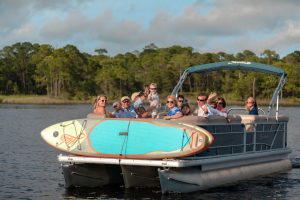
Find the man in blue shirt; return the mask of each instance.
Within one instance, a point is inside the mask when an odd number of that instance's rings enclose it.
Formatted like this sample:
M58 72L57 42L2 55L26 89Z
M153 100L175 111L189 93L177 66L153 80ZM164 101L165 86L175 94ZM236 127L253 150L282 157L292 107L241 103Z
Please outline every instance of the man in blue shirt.
M121 99L121 103L122 107L121 111L115 116L118 118L137 118L138 116L136 112L135 111L136 108L143 103L142 98L143 97L137 97L136 101L135 99L132 105L128 96L123 96Z

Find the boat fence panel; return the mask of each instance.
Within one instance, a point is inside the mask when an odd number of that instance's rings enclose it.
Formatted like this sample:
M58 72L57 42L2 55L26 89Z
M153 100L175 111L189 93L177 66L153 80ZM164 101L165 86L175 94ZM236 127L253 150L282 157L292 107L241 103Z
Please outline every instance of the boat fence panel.
M217 156L255 152L266 151L278 149L283 149L287 148L287 144L286 140L287 136L287 122L272 122L268 123L264 122L265 123L256 123L234 124L220 124L198 125L203 128L204 128L212 133L214 138L214 143L205 151L195 155L195 157L202 157Z

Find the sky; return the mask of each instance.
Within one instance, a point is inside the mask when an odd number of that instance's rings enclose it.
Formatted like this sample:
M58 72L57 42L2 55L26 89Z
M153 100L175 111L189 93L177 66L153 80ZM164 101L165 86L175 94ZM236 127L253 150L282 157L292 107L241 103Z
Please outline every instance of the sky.
M95 49L105 48L109 55L136 51L142 51L145 46L152 43L161 48L177 45L185 47L192 47L194 51L202 53L209 52L215 53L222 51L228 53L235 54L244 50L251 50L259 56L265 49L275 50L281 57L300 49L300 1L296 0L0 0L0 48L27 41L32 43L49 44L56 48L61 48L68 44L74 45L82 52L95 54Z

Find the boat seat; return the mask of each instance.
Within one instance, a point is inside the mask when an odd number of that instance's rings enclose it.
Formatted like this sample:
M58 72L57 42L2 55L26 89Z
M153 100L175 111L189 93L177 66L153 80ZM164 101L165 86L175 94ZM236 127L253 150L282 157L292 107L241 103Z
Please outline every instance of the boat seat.
M242 119L242 123L245 124L246 130L247 132L251 132L255 130L253 129L255 128L253 124L258 124L256 127L257 130L263 129L263 125L266 124L271 123L275 124L279 122L288 122L289 120L290 119L286 116L278 116L278 120L276 120L276 117L272 116L273 117L268 117L265 115L240 115L241 119Z
M241 117L242 123L246 124L251 123L257 123L272 122L288 122L289 120L290 119L286 116L281 116L283 115L278 116L278 121L275 119L277 118L273 116L268 118L266 115L238 115Z
M106 115L102 114L104 115L92 113L89 113L87 116L88 119L102 119L106 117Z
M226 124L231 123L229 124L236 123L241 123L241 117L237 115L229 115L228 118L229 119L228 121L225 117L219 116L211 116L207 117L193 116L184 116L180 118L176 119L172 119L172 121L175 121L187 123L195 125L199 125L214 124Z

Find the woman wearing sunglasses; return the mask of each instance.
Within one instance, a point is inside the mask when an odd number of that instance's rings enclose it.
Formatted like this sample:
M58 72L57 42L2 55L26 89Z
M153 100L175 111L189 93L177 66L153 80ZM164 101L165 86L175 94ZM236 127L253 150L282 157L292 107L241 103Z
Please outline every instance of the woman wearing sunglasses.
M220 112L227 113L226 104L226 102L224 98L222 97L217 97L216 101L217 107L216 105L216 109L220 111Z
M101 115L105 115L106 113L106 107L107 97L104 95L99 95L95 100L93 106L94 110L93 108L93 113L96 114Z
M164 117L164 119L168 120L172 119L176 119L181 117L183 116L181 111L177 106L176 108L177 102L175 96L169 95L167 98L167 103L166 101L167 105L166 103L168 110L169 108L169 113L168 111L167 116Z

